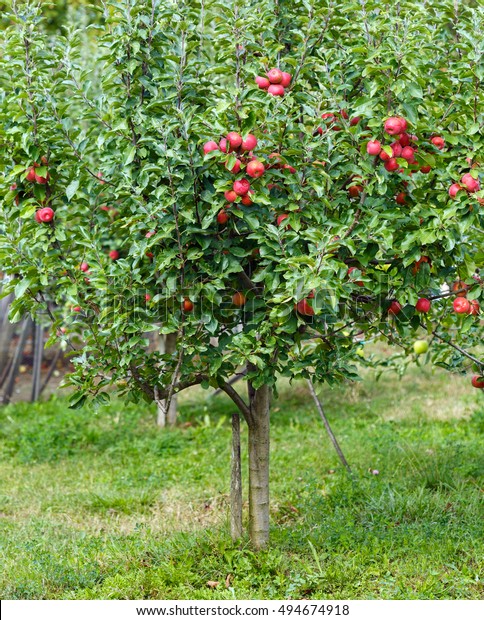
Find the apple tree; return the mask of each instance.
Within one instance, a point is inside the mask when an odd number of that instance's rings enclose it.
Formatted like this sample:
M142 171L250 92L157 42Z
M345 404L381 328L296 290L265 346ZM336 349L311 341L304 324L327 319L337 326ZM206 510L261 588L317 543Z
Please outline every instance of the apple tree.
M89 398L102 403L116 390L125 398L149 401L167 409L175 394L194 385L221 388L233 401L248 425L250 537L256 549L267 545L269 533L269 407L279 377L333 383L357 378L361 338L386 340L410 354L416 338L415 354L428 351L434 362L456 372L474 371L473 386L482 387L480 299L483 289L483 191L480 184L484 119L484 8L477 3L449 0L390 3L383 12L379 2L344 3L344 11L331 0L280 0L236 1L102 0L90 32L74 23L59 36L41 34L42 4L13 1L9 28L3 33L0 63L1 172L0 265L14 277L3 293L16 292L10 317L14 322L26 313L52 322L52 339L80 337L69 382L75 389L70 405L78 408ZM177 334L173 352L146 351L146 333ZM230 377L246 372L248 396L232 388Z

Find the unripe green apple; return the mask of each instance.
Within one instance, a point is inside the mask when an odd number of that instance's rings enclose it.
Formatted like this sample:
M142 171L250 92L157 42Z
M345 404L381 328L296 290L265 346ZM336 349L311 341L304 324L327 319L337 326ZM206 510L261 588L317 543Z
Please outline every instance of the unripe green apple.
M429 348L428 342L425 340L418 340L413 343L414 352L418 355L423 354L427 352Z

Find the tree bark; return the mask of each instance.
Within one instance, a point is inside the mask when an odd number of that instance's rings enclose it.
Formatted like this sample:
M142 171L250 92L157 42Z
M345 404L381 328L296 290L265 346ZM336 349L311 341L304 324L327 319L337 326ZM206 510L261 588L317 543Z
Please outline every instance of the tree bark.
M249 481L249 534L254 549L259 550L267 546L269 542L269 460L270 438L270 410L271 390L269 386L265 386L255 389L249 383L250 413L248 423Z
M33 329L33 351L34 353L33 358L32 385L31 402L37 401L40 395L41 385L41 370L44 344L43 341L43 333L44 331L42 325L34 322Z
M177 417L177 396L174 392L172 396L168 412L165 404L167 404L165 399L161 400L157 403L157 423L160 428L164 428L167 424L173 427L176 423ZM164 354L171 354L176 351L177 337L177 333L173 333L161 337L160 352Z
M242 512L242 483L241 460L240 420L240 416L237 412L232 415L232 442L231 465L231 489L230 493L231 513L231 533L232 539L235 543L241 538L243 533Z
M15 331L15 325L9 322L8 317L9 305L13 298L14 297L10 295L0 301L0 377L7 366L9 360L9 356L11 341Z

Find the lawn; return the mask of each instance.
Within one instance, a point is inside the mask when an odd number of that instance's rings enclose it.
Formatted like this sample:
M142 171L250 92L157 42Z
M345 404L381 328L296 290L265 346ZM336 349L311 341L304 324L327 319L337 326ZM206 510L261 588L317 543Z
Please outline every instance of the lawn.
M272 415L272 545L268 551L255 555L244 540L238 547L231 544L228 526L228 498L231 406L224 395L213 398L201 390L190 391L181 401L180 429L160 432L154 425L154 410L146 405L128 406L116 402L99 410L68 410L63 398L35 405L15 404L0 410L0 598L161 599L389 598L465 599L482 597L483 570L482 501L484 398L468 381L426 368L413 368L403 380L387 373L379 382L369 373L363 382L320 391L327 413L355 474L350 478L337 459L303 383L284 387Z

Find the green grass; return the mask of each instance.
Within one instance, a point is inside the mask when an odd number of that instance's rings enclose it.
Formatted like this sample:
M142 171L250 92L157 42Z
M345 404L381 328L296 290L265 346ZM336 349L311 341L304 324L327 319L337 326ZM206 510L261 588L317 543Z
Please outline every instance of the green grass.
M231 405L223 395L207 401L207 393L196 389L182 399L180 429L161 432L154 427L154 411L146 406L124 406L118 402L99 410L68 411L64 401L55 399L37 405L15 404L0 411L0 598L36 598L154 599L389 598L469 599L481 597L483 579L482 496L484 408L482 394L462 380L416 368L401 381L388 374L377 383L371 374L361 383L321 391L327 412L355 475L351 480L339 464L303 384L285 386L273 409L271 482L272 502L271 549L254 555L245 539L238 547L231 543L228 528L228 497ZM209 580L221 582L215 589L206 586Z

